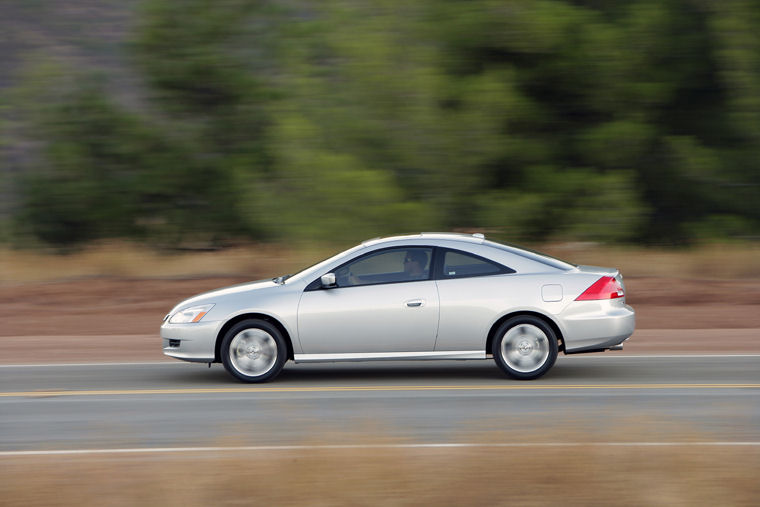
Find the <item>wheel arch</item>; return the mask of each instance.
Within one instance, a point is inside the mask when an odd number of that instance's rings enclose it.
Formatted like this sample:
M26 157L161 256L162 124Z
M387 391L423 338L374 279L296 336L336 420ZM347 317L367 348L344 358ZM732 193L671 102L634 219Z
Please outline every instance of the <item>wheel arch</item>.
M565 346L563 334L555 321L551 318L539 312L522 310L507 314L501 317L493 324L488 333L485 350L486 354L491 354L493 341L495 338L496 332L503 323L512 318L519 316L531 316L539 318L552 328L556 335L558 342L558 350L563 353L565 353Z
M225 323L220 329L216 338L214 352L214 362L221 362L221 345L227 332L235 325L240 322L253 319L263 320L275 326L281 333L287 345L287 359L293 360L294 354L292 340L287 330L279 320L269 315L260 313L245 313L234 317Z

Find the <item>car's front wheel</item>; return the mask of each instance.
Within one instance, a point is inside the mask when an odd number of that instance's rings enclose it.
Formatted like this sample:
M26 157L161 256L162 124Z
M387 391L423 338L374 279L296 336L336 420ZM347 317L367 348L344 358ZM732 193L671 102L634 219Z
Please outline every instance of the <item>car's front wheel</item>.
M253 319L240 322L235 325L226 333L221 345L222 362L229 373L241 380L247 382L262 382L270 380L280 373L287 359L287 345L279 330L272 324L264 320Z
M497 330L492 348L493 357L500 368L511 377L523 380L529 380L538 378L547 372L555 363L558 353L558 344L556 335L550 326L540 318L526 315L514 317L503 323Z

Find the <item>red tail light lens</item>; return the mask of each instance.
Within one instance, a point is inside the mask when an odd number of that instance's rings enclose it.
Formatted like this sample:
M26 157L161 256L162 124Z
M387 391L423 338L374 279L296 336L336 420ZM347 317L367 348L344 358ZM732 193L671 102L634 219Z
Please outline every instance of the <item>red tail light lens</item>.
M598 300L613 299L624 297L625 293L621 285L614 277L604 276L598 280L576 298L576 301Z

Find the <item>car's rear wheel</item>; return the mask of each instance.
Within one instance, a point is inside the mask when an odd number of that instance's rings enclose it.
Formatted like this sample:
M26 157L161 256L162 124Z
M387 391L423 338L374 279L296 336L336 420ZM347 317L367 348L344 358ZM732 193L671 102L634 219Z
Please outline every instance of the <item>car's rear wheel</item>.
M514 317L506 321L498 328L493 342L492 351L495 361L502 370L513 378L524 380L536 379L546 373L555 363L558 353L558 344L556 335L552 328L540 318L526 315Z
M226 333L221 346L222 362L229 373L241 380L247 382L262 382L270 380L280 373L287 359L287 345L279 330L272 324L264 320L253 319L243 321L235 325Z

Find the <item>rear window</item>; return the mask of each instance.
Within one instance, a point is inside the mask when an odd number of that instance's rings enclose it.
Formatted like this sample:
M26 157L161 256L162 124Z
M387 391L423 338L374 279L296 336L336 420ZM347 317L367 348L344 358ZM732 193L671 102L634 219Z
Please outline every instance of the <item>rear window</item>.
M540 252L521 247L511 245L507 245L491 241L487 241L483 244L515 254L560 270L569 270L577 267L576 265Z
M446 250L443 256L442 277L447 278L473 277L512 273L515 271L507 267L477 256L463 252L451 250Z

